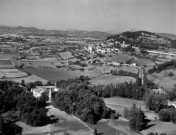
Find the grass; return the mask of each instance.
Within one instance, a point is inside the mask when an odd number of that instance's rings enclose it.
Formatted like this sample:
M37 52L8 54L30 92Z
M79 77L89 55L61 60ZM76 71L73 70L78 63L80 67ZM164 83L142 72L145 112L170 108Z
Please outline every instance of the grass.
M120 62L124 63L129 60L135 57L125 54L123 54L119 53L119 54L114 55L111 57L107 57L107 60L110 61L115 61L120 63Z
M174 88L174 86L176 83L176 71L172 69L168 69L170 70L163 70L162 72L158 73L154 73L151 75L147 75L147 78L152 81L160 87L166 89L166 90L170 90ZM169 73L173 73L173 76L168 76Z
M3 59L5 60L0 60L0 65L12 65L11 61L9 60L7 60Z
M0 68L2 69L13 68L14 67L12 63L9 59L0 59Z
M154 125L149 128L149 129L141 131L142 134L144 135L148 135L148 133L152 132L156 133L156 132L160 134L162 133L166 133L168 135L175 135L176 133L176 125L174 123L170 122L164 122L157 120L156 121L152 121L148 124L152 125Z
M8 80L21 83L22 80L26 81L24 82L26 83L38 81L40 81L44 84L46 84L48 81L35 75L31 75L26 77L15 78L5 79Z
M17 69L0 69L0 78L6 77L7 78L17 78L27 76L27 74L26 73L21 71Z
M65 71L60 69L48 68L25 68L24 71L28 73L33 74L40 77L50 81L65 80L69 79L70 78L75 78L81 75L81 74L76 73L71 71Z
M116 84L124 82L131 82L129 81L135 82L136 80L136 79L132 77L124 76L110 75L103 74L103 75L98 76L94 78L92 78L91 83L94 85L103 84L107 85L105 84L112 84L110 83Z
M105 101L106 106L114 110L115 110L121 114L123 114L125 108L126 108L130 109L133 105L135 103L138 108L142 107L140 108L145 112L145 116L146 115L148 119L153 120L156 118L158 118L158 116L154 113L153 112L148 110L143 102L143 101L136 100L124 98L116 97L113 97L109 98L104 98L104 103Z

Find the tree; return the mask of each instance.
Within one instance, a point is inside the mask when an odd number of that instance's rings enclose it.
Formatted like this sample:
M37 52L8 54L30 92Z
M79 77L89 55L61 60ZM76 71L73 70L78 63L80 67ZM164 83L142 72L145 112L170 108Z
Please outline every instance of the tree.
M129 117L129 123L130 129L138 131L140 131L145 127L147 123L145 121L145 117L144 113L141 109L141 108L138 109L134 103L133 106L130 111L129 114L130 112Z
M97 128L95 128L93 132L93 135L98 135L97 130Z
M159 112L159 116L160 120L168 122L166 121L170 121L170 113L171 113L169 109L161 109Z
M1 135L4 131L4 122L2 116L0 114L0 133Z
M21 82L22 87L23 86L25 86L25 81L23 79Z

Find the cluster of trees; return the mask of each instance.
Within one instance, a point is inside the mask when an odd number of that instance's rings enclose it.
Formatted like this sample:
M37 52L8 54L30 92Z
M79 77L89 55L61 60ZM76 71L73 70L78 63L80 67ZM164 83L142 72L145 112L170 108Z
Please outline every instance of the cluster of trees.
M160 44L152 43L140 43L140 46L138 46L142 49L145 49L154 50L158 49Z
M45 124L49 119L48 118L46 114L46 109L45 111L47 97L44 93L41 98L37 99L36 99L30 91L28 91L26 87L24 87L18 83L10 81L0 81L0 113L2 113L8 111L14 110L20 113L17 113L17 118L25 123L33 126L37 126ZM31 82L31 87L33 87L38 83L34 84L36 83L32 84ZM23 84L24 82L20 83Z
M146 117L144 113L141 109L142 108L137 108L135 104L132 105L134 106L130 109L126 108L124 110L124 117L128 119L129 121L129 126L132 130L139 131L140 131L146 127L147 123L146 119L145 119Z
M160 64L156 66L155 66L151 69L148 70L148 73L152 73L157 72L158 73L162 71L163 70L165 70L169 68L175 68L176 66L176 61L175 60L171 60L171 61L163 63L164 64Z
M176 96L176 92L174 90L170 92L169 91L167 97L166 94L161 93L160 95L160 93L150 92L145 95L143 99L144 99L144 103L145 103L149 110L152 110L159 114L159 117L161 121L166 121L166 122L170 121L176 124L176 108L173 106L168 106L168 99L173 100L174 100Z
M60 81L56 84L62 87L60 88L66 89L68 89L64 91L58 92L53 93L52 96L53 101L52 102L53 106L60 109L60 110L64 111L69 114L73 114L77 116L83 120L83 121L88 122L92 124L96 124L99 120L103 118L108 118L112 117L110 116L116 112L112 110L108 108L107 108L104 102L101 98L96 96L94 93L89 90L88 86L87 77L81 76L81 77L74 79L70 79L66 81Z
M138 83L131 83L133 82L127 83L129 82L126 82L118 84L114 85L116 84L103 85L89 86L89 90L97 96L100 97L107 97L105 98L116 96L127 98L135 99L138 100L142 100L142 98L148 90L145 86L140 86L136 84Z
M136 80L141 81L141 79L140 79L138 74L134 73L121 70L117 71L118 70L112 70L109 72L113 75L127 76L130 76L136 78Z
M21 98L19 98L19 102L17 104L17 110L21 111L20 112L19 117L19 119L22 121L30 125L35 126L41 126L48 123L50 120L50 119L47 115L47 109L45 109L46 105L46 101L47 97L46 95L42 95L39 99L36 99L31 92L26 92L28 93L22 93Z
M135 51L135 50L131 45L128 46L123 48L122 51L129 52L131 52L132 56L133 54Z
M145 104L149 110L152 110L156 112L157 113L162 109L168 107L167 104L167 98L165 94L163 93L159 94L161 93L152 92L148 92L148 94L147 92L143 99Z

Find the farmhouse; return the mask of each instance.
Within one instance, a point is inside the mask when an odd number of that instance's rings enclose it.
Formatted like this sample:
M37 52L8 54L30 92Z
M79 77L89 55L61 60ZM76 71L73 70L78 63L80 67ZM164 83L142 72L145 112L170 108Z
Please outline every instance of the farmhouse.
M58 91L58 88L55 86L36 86L36 88L32 89L31 88L31 92L32 92L34 97L38 98L41 97L44 92L48 92L49 100L50 102L51 100L51 93L54 91Z

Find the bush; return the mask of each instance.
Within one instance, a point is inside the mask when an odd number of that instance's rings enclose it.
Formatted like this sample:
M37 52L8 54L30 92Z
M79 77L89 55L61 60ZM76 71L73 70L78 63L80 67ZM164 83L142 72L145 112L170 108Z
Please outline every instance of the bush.
M171 72L167 75L171 77L175 75Z
M166 121L166 122L170 121L170 111L167 109L163 109L159 111L159 117L161 121Z
M111 114L110 118L113 119L118 119L121 115L118 113L114 114Z

